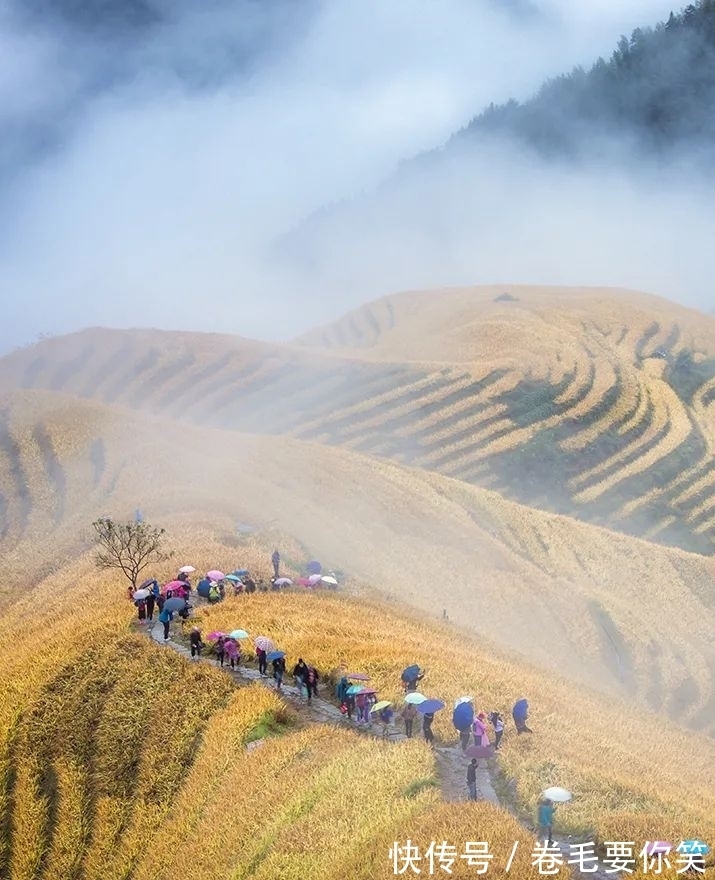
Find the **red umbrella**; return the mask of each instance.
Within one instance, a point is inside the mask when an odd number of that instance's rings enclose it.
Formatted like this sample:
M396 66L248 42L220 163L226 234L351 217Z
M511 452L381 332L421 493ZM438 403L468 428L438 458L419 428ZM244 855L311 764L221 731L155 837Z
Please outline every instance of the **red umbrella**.
M310 586L311 584L308 578L302 577L298 577L295 582L297 585L306 586Z

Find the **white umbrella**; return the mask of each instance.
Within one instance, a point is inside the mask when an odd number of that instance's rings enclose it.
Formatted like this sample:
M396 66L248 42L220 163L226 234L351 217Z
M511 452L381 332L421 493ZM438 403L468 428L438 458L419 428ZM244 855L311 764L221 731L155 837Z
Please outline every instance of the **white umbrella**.
M149 597L151 590L144 588L136 590L133 594L133 598L136 600L144 599Z
M459 705L465 703L471 703L473 702L473 698L469 696L462 696L455 701L455 708Z
M427 697L417 692L409 692L405 697L405 702L417 705L422 703L426 701Z
M317 583L321 580L321 576L318 574L314 574L309 576L308 580L311 585L315 585Z
M321 578L321 582L332 585L337 585L337 580L333 577L329 576L325 576Z
M187 565L186 566L182 566L179 570L179 572L184 573L192 573L196 571L196 570L193 566Z
M293 581L289 578L285 577L277 578L274 583L278 586L288 585L292 585Z
M550 787L543 791L542 796L552 801L562 803L570 801L572 798L572 794L566 789L559 787Z

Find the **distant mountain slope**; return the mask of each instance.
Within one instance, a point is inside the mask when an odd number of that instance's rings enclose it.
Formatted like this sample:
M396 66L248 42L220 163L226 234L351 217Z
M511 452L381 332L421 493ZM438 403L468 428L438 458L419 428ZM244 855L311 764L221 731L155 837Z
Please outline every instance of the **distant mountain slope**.
M510 287L406 294L381 300L301 339L300 346L267 345L225 336L144 331L89 331L46 341L0 360L0 387L57 390L205 425L262 434L279 434L344 447L409 464L492 489L524 503L694 551L712 553L715 536L715 319L656 298L625 292Z
M571 679L606 693L625 695L653 709L676 711L682 724L715 732L715 655L709 640L715 621L712 560L664 548L560 517L529 510L491 493L424 471L409 469L344 450L283 438L257 437L165 421L48 392L24 392L0 397L4 426L0 458L0 489L5 530L0 540L5 589L21 593L85 548L90 522L99 515L131 516L138 505L151 520L169 526L176 547L201 535L206 547L193 563L211 565L212 533L241 546L233 531L236 520L273 530L381 592L436 616L446 612L485 641L519 653L541 669L566 672Z

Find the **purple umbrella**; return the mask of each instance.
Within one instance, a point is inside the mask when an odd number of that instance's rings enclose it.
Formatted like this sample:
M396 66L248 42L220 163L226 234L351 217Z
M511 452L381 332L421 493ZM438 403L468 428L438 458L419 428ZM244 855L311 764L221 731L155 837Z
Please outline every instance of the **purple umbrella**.
M320 562L316 560L310 560L307 565L307 571L311 574L320 574L322 570L322 567Z

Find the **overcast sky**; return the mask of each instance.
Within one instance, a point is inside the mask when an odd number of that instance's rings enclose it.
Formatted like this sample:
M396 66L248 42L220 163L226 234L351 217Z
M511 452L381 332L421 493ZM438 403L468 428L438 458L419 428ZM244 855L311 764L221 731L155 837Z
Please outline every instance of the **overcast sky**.
M545 78L610 53L620 34L667 17L672 5L660 0L439 0L348 0L338 3L178 1L167 19L127 34L119 26L89 27L43 14L34 17L19 3L0 14L0 185L0 280L6 320L2 349L34 340L39 333L58 333L98 324L226 331L265 338L288 338L365 300L400 287L516 281L628 284L700 303L704 267L652 258L674 226L698 219L696 239L713 235L708 199L672 169L669 178L646 168L637 181L606 168L600 177L558 176L519 157L484 154L451 170L447 179L425 180L406 198L379 207L379 219L359 206L401 160L442 143L491 101L528 97ZM318 244L309 269L280 261L274 244L322 206L359 198ZM623 236L635 226L640 230L624 254ZM581 245L574 254L574 219Z

